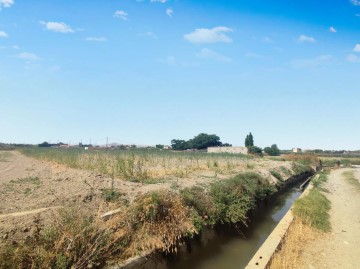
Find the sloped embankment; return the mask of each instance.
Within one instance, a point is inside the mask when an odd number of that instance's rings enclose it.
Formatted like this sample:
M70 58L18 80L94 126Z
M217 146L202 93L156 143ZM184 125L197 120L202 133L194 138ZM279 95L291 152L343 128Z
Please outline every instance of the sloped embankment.
M82 213L81 208L64 209L55 220L52 227L35 231L34 235L21 242L9 246L1 251L0 261L0 268L8 268L16 264L18 268L103 268L108 260L125 260L143 253L147 253L155 251L166 252L176 252L178 247L184 240L197 234L205 227L212 227L217 224L246 224L248 219L248 212L256 207L256 202L270 196L286 184L280 181L277 186L270 183L268 179L256 173L249 172L240 174L228 180L218 181L213 183L206 187L197 186L178 191L174 190L165 190L152 192L137 197L131 205L123 205L119 214L113 216L106 221ZM302 169L302 173L311 173L311 169ZM297 178L293 177L289 182Z

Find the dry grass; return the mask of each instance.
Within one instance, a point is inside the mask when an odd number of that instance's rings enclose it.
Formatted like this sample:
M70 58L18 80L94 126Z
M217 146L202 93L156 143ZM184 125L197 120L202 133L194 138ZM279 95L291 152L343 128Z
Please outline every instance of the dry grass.
M251 168L255 168L255 163L249 164L248 160L253 157L237 154L217 154L195 153L149 150L114 150L92 151L86 151L78 149L52 149L28 148L21 151L25 155L42 160L55 162L73 168L85 169L113 177L121 179L137 181L145 181L151 179L160 179L176 177L181 178L185 178L194 172L211 171L216 173L229 174L236 174L236 172L251 165Z
M301 256L302 252L306 245L322 236L322 233L316 229L304 223L299 219L295 219L295 220L291 225L288 232L285 237L284 241L279 251L277 251L267 268L270 269L293 269L300 268L303 263Z
M359 190L360 190L360 182L355 176L355 171L347 171L343 173L343 175L347 181Z
M319 159L316 155L306 154L293 154L284 156L284 157L285 160L294 162L299 163L303 165L314 165L314 166L319 164Z

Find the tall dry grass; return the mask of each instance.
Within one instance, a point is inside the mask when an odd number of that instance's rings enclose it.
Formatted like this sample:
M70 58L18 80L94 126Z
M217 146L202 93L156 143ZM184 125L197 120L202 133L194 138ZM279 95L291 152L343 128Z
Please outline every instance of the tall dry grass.
M311 242L321 237L322 233L314 228L304 223L299 219L295 219L295 221L291 225L288 232L285 237L280 249L276 252L267 268L268 269L296 269L301 267L304 263L301 255L305 247Z

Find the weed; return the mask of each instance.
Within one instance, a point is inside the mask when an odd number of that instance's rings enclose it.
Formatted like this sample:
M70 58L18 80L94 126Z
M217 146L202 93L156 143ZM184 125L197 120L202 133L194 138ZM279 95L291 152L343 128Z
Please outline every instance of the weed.
M107 259L122 251L120 242L121 238L115 237L103 223L97 221L95 217L90 217L78 208L72 208L70 209L63 209L56 218L52 227L41 232L38 228L33 236L15 246L10 245L5 247L0 250L0 268L54 268L58 269L75 268L83 269L103 265Z
M278 172L275 170L270 170L270 174L274 177L280 181L284 181L282 175Z
M353 171L345 171L343 174L343 175L348 182L354 186L359 190L360 190L360 184L359 180L355 177L355 172Z
M312 189L307 196L298 200L294 203L294 207L293 211L296 217L300 218L301 220L309 225L314 227L319 230L326 232L330 231L331 229L329 218L329 211L331 207L330 202L320 191L316 189Z
M112 189L102 189L102 193L103 199L107 202L113 202L117 200L122 196L124 195L124 194L117 191L111 188Z

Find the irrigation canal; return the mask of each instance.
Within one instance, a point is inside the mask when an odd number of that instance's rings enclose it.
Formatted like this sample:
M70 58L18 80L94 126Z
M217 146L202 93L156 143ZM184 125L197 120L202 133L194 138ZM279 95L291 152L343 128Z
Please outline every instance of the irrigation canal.
M240 269L245 268L250 260L292 205L294 201L298 199L302 192L299 188L302 182L300 182L278 194L269 201L262 203L256 211L252 215L248 228L242 228L240 232L233 228L220 227L216 229L203 231L201 237L194 239L176 255L169 257L158 259L159 258L150 259L144 264L136 266L136 268L143 269Z

